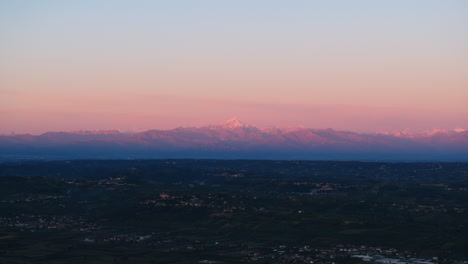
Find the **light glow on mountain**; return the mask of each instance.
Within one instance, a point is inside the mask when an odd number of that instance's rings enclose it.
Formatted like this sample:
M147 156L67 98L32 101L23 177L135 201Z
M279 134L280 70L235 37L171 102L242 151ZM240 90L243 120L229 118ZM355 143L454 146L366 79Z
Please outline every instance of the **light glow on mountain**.
M64 152L64 157L92 157L98 153L100 157L131 158L173 157L186 158L196 157L217 158L234 158L331 159L370 159L368 158L419 160L429 159L440 160L461 160L468 159L468 130L445 130L435 129L430 131L414 133L403 131L368 133L360 133L330 129L316 129L301 127L258 127L245 124L235 117L217 125L197 127L180 127L168 130L151 130L134 133L120 133L116 130L104 131L49 132L35 136L29 135L20 135L0 136L0 157L37 155L46 156Z

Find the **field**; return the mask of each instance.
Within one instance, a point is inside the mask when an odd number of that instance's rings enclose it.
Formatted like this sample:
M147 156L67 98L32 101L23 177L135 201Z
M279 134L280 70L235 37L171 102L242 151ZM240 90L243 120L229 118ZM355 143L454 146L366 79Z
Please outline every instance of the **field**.
M4 162L0 164L0 263L312 263L358 263L363 261L355 255L368 254L375 262L385 257L415 262L429 259L433 262L451 263L468 258L468 163L392 163L358 162L181 160L77 160L73 161L44 161Z

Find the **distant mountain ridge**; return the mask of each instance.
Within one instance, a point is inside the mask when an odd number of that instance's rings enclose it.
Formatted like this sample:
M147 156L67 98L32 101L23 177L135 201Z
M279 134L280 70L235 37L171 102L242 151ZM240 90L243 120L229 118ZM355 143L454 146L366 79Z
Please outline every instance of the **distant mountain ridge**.
M0 136L0 156L49 156L62 155L68 157L151 158L159 157L164 158L245 158L324 159L386 159L419 160L423 159L448 160L468 160L468 130L461 129L453 130L434 130L417 133L401 131L370 133L359 133L347 131L338 131L331 129L313 129L302 127L271 127L263 128L245 124L235 117L218 125L200 127L178 128L167 130L151 130L135 133L122 133L116 130L81 131L73 132L49 132L39 135L20 135Z

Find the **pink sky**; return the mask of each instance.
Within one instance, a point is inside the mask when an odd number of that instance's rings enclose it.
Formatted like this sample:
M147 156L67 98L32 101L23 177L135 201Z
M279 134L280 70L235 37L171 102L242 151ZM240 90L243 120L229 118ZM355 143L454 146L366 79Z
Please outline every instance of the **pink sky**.
M48 131L63 131L118 128L124 131L135 129L168 129L180 126L199 126L217 123L234 116L247 123L264 126L303 125L307 127L360 131L449 129L468 128L468 6L465 0L442 1L433 0L415 1L341 1L340 5L332 1L194 1L135 1L126 2L80 1L72 4L67 1L45 1L40 4L30 1L5 1L0 3L0 133L40 133Z
M330 128L363 132L369 132L387 130L409 130L414 131L429 130L433 128L468 128L467 113L462 111L435 111L431 109L424 109L349 105L315 104L270 103L250 101L242 101L208 98L199 98L149 94L128 94L124 96L117 94L97 94L93 96L53 94L39 94L27 96L20 94L11 93L4 96L9 102L14 102L15 107L13 111L2 109L2 133L8 133L12 132L37 134L49 131L62 131L112 129L128 130L169 129L181 126L201 126L219 123L235 115L245 123L261 126L301 125L312 128Z

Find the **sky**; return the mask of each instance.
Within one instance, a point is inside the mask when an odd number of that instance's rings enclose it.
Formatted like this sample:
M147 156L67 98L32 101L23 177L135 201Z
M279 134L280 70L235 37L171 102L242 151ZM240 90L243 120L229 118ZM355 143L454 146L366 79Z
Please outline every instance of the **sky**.
M126 1L82 0L78 1L56 0L0 0L0 133L26 133L37 134L49 131L116 129L124 131L152 129L169 129L181 126L199 126L219 123L234 116L246 123L262 126L301 125L312 128L330 128L363 132L390 130L420 131L435 128L445 129L468 128L468 2L464 0L394 0L390 1L358 0L353 1L271 0L242 0L230 1L208 0L138 0Z

